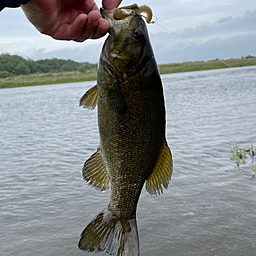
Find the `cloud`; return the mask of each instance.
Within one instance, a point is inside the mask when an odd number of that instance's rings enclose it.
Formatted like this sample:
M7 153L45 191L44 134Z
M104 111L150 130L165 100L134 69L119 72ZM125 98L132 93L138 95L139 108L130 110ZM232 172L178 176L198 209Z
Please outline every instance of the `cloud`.
M251 12L248 11L243 17L231 17L231 16L220 19L216 22L212 24L209 24L205 23L195 28L187 28L178 32L179 35L183 37L189 38L210 37L216 37L216 36L225 38L240 34L241 35L252 32L252 33L256 32L256 10L255 10Z
M185 61L210 60L218 58L222 59L235 58L240 58L241 56L252 55L256 55L256 34L248 34L245 36L235 36L223 39L219 37L212 38L200 44L196 44L196 47L169 33L160 33L156 34L150 34L152 45L158 64L167 63L181 62ZM70 59L81 62L89 62L94 63L98 62L102 46L102 44L98 44L96 45L85 45L84 47L71 49L68 48L47 52L42 49L38 50L33 54L32 59L51 58L59 58ZM164 40L166 44L162 44Z
M218 58L222 59L235 58L240 58L241 56L252 55L256 56L256 34L248 34L246 37L242 36L236 36L223 39L219 37L214 38L207 41L201 44L196 44L197 47L194 46L185 42L180 39L171 39L175 37L171 35L170 36L169 40L167 39L167 35L162 35L158 34L158 39L155 40L156 35L152 35L153 46L158 63L168 63L188 61L206 60L210 60ZM168 47L163 45L159 39L159 38L166 38L164 39L170 42Z
M226 17L221 19L216 22L217 23L225 23L231 21L233 19L230 15L230 17Z
M163 63L187 61L200 60L207 60L215 58L222 58L239 57L251 54L255 56L256 20L255 0L225 0L206 1L200 0L159 0L157 3L152 0L148 0L147 4L153 9L154 14L158 17L157 22L179 36L202 48L202 51L176 36L168 32L156 24L148 26L152 44L158 63ZM12 54L18 54L22 56L34 59L49 58L55 58L72 59L76 61L88 61L94 63L98 62L100 51L105 39L95 40L88 40L83 43L77 43L69 41L58 41L41 34L29 23L20 9L6 9L0 13L0 53L5 52ZM122 6L131 4L128 0L122 2ZM144 0L137 0L138 5L145 4ZM203 51L209 51L214 53L208 55ZM97 0L99 5L101 0Z
M99 57L101 50L101 44L96 44L94 45L88 45L81 48L79 47L73 48L75 49L65 48L61 49L47 52L43 49L40 49L34 52L33 55L29 58L35 59L35 60L48 58L71 59L80 62L84 62L97 63L99 59Z
M235 17L229 16L219 19L215 22L210 24L208 23L204 23L194 28L187 28L171 33L164 32L153 34L151 32L151 39L156 57L159 63L164 63L188 61L203 60L208 60L218 58L224 59L229 58L234 58L249 55L256 55L256 47L255 49L256 41L256 10L250 12L246 12L243 17Z

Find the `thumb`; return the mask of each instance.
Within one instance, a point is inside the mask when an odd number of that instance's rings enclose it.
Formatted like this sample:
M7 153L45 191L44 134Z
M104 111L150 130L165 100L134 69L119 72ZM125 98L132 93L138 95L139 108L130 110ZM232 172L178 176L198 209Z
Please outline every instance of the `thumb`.
M119 6L122 1L123 0L102 0L102 5L104 9L111 10Z

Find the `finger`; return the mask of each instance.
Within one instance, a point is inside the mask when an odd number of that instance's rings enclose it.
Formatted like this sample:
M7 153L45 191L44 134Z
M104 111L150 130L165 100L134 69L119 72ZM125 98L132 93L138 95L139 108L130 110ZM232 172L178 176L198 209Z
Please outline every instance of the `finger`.
M73 20L71 24L63 24L58 27L54 33L54 35L52 36L54 39L63 40L72 40L79 37L83 34L84 30L84 26L88 19L87 15L85 14L80 14Z
M91 38L92 39L97 39L104 36L108 31L110 27L110 25L109 21L105 20L107 19L102 19L102 17L99 21L99 23L97 27L97 29L94 34Z
M108 9L106 10L111 10L119 6L122 1L123 0L111 0L113 1L107 0L102 0L102 4L103 8Z
M93 1L94 3L92 5L90 9L90 11L95 10L99 10L98 6L97 5L94 1L94 0ZM87 10L87 12L88 12L88 11Z
M99 22L100 18L101 20L101 15L99 11L98 10L94 10L89 13L87 17L87 21L85 24L84 28L84 32L78 37L73 40L79 42L85 41L85 40L90 38L96 33Z

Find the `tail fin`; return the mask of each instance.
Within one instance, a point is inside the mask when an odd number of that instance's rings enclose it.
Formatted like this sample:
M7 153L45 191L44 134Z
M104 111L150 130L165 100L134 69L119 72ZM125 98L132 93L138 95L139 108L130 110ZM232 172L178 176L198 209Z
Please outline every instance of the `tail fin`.
M105 251L111 255L116 256L139 256L139 244L137 226L136 222L136 218L125 220L120 219L114 216L111 212L105 209L97 215L88 225L82 232L80 240L78 244L79 249L89 252L94 252Z

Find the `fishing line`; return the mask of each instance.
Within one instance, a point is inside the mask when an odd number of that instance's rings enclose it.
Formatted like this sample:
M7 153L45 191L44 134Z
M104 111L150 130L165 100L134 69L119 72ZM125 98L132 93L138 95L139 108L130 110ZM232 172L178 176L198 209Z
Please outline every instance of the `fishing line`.
M155 21L151 21L151 24L155 24L166 30L170 33L183 40L189 44L193 46L203 52L207 54L212 56L212 57L217 59L220 62L231 68L233 68L232 66L225 62L221 60L208 51L206 51L199 47L193 43L184 38L173 32L165 27L161 25L157 22L156 23L157 18L158 17L154 16L155 17Z

